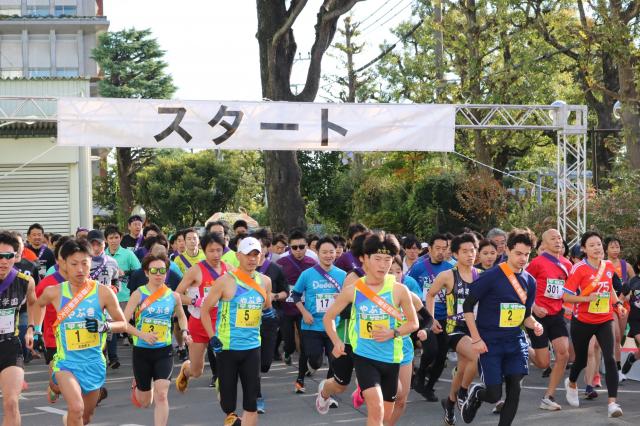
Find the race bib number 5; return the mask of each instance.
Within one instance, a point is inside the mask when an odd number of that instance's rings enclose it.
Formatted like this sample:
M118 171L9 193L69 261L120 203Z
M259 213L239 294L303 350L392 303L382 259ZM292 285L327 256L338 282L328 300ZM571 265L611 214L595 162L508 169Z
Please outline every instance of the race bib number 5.
M525 312L526 310L524 305L516 303L500 303L500 310L499 327L503 328L510 327L519 327L524 320Z
M597 298L589 303L588 312L595 314L604 314L609 313L610 309L609 303L609 299L610 295L609 292L603 292L598 294L597 293Z
M258 327L260 322L261 314L261 307L256 308L252 305L242 304L238 306L236 317L236 321L235 326L243 328Z
M390 328L390 320L387 315L362 315L361 313L359 320L359 334L360 338L364 339L373 340L373 330L378 329L386 329Z
M564 282L563 280L555 279L547 279L547 284L545 290L544 296L553 299L557 300L562 298L563 294Z
M85 322L65 323L65 339L67 350L74 351L96 347L100 345L100 338L99 333L91 333L86 328Z

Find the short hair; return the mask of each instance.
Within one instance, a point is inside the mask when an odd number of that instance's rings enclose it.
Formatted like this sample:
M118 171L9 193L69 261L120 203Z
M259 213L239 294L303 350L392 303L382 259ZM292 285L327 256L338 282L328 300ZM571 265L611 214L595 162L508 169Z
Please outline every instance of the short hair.
M17 237L10 232L8 231L1 231L0 234L0 243L3 244L10 245L16 253L19 249L20 244Z
M241 219L239 219L234 222L232 227L234 231L239 227L249 228L248 224L245 220Z
M50 240L51 244L56 245L56 244L63 236L62 234L54 233L53 233L50 238Z
M364 224L360 223L351 223L347 229L347 237L350 241L351 240L355 234L360 233L366 232L369 230L368 229Z
M478 248L478 243L476 237L472 233L466 232L454 237L451 242L451 253L458 253L462 244L469 243L473 244L474 248Z
M270 231L265 228L259 228L261 229L254 230L251 234L251 236L259 240L264 239L262 238L267 238L271 241L272 236Z
M448 241L454 240L452 239L456 236L453 233L449 232L445 232L445 234L444 234L447 238Z
M147 237L146 236L149 230L154 231L158 234L162 234L162 231L158 225L154 223L151 223L143 228L143 237Z
M488 239L484 239L480 241L478 245L478 251L481 251L484 247L488 246L492 246L497 252L497 245L492 241Z
M415 246L419 249L421 248L420 242L415 235L408 235L403 239L402 244L402 248L405 249L409 249Z
M330 244L335 248L333 249L337 249L337 245L335 241L330 237L328 236L326 236L322 238L318 238L318 240L316 248L319 250L322 244Z
M586 245L587 240L592 237L598 237L601 241L602 243L602 237L598 232L594 231L586 231L582 236L580 240L580 247L585 247Z
M503 230L499 228L493 228L487 232L486 238L490 240L497 236L502 236L506 238L508 237L508 234Z
M302 239L306 241L306 236L305 232L300 229L293 229L289 234L288 238L288 242L290 242L294 240Z
M351 251L353 255L357 258L364 256L364 241L370 236L374 233L368 230L365 231L354 239L351 245Z
M391 255L393 257L399 254L399 246L396 238L391 236L382 237L382 235L374 234L367 237L363 245L363 251L365 256L370 256L379 253L383 253Z
M33 229L37 229L43 232L44 234L44 230L43 226L38 223L34 223L28 227L27 235L29 235Z
M84 239L71 239L64 243L61 248L59 254L64 260L77 253L85 254L86 256L91 257L91 249L88 242Z
M345 238L340 235L335 235L332 237L335 242L336 242L337 246L347 247L346 246L347 242Z
M173 245L175 242L177 238L177 233L173 233L175 234L171 234L168 239L169 244Z
M62 247L66 242L74 239L74 237L72 236L62 236L58 239L58 243L55 245L54 252L54 256L56 260L57 260L60 254L60 251Z
M118 233L117 234L121 236L122 236L122 233L117 226L113 224L108 224L110 225L107 225L104 232L105 238L106 238L110 235Z
M272 243L273 244L281 243L286 246L288 243L287 237L285 234L279 233L273 236Z
M402 257L401 259L400 255L395 255L397 256L393 256L393 262L402 268L404 267Z
M507 236L507 242L506 244L509 250L512 250L516 244L520 243L532 248L534 247L537 239L535 235L531 230L527 228L522 229L514 228Z
M271 239L266 237L262 237L264 238L259 238L260 244L268 248L271 247L272 243Z
M216 220L218 221L214 221L206 223L205 228L207 233L210 233L213 226L218 225L223 227L223 232L225 237L229 235L229 228L228 224L224 221L220 220Z
M613 242L617 242L622 250L622 243L620 239L618 237L614 236L609 236L605 238L603 244L605 249L605 253L608 248L609 244Z
M165 267L168 268L170 263L169 258L165 255L164 254L158 255L154 255L150 253L144 257L142 261L141 266L144 271L148 271L150 263L157 260L163 261L165 263ZM169 272L167 269L167 273Z
M190 233L196 233L196 236L197 234L199 238L199 234L198 232L195 228L191 227L190 228L186 228L183 230L183 234L186 239L186 235Z
M431 247L434 245L435 241L440 240L447 241L448 244L449 239L447 235L443 233L436 233L430 238L429 242L429 246Z
M201 240L201 246L204 251L205 251L209 244L215 243L219 244L224 250L225 244L225 242L223 237L222 237L217 233L211 232L207 232Z
M151 250L152 247L156 244L160 244L166 248L168 249L169 245L169 244L165 236L161 234L157 234L159 235L155 236L145 239L143 245L147 250Z
M307 244L312 245L310 244L314 241L319 241L320 239L320 237L316 234L309 234L307 237Z

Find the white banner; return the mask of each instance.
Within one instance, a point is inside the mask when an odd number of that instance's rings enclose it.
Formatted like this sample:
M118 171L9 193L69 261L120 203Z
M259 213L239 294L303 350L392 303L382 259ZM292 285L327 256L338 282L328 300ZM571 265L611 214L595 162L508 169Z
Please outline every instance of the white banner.
M455 109L454 105L386 104L323 104L317 103L145 100L106 98L60 98L58 102L58 144L68 146L172 148L252 150L319 150L342 151L454 151Z

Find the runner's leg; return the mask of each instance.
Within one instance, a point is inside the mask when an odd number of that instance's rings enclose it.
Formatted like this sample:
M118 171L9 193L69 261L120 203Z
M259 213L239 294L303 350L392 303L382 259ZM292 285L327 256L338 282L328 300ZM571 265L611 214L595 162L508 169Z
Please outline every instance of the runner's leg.
M162 379L154 381L153 385L154 403L154 426L166 426L168 423L169 412L168 393L170 382L169 380Z
M4 369L0 373L0 379L3 403L3 426L21 425L21 418L19 408L19 397L24 379L24 371L21 367L15 366L11 366Z
M67 421L66 426L83 426L84 405L84 401L79 383L73 374L67 371L57 371L55 374L55 378L58 385L67 405Z
M399 383L395 403L393 407L391 416L388 423L389 426L393 426L397 424L399 420L404 413L410 389L411 378L413 366L412 363L400 366L399 377ZM385 408L385 414L386 412L386 406Z

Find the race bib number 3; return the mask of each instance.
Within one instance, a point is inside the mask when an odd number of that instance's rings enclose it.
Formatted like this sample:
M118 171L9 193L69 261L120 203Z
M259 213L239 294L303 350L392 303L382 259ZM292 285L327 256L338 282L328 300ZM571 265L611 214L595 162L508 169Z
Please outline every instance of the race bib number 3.
M563 280L555 279L547 279L547 283L544 295L545 297L557 300L562 298L563 294L564 282Z
M167 339L169 330L169 325L167 322L150 318L144 318L142 324L141 331L147 333L152 333L156 334L158 341L163 341Z
M65 341L67 350L72 351L87 349L99 346L100 344L100 338L99 333L92 333L87 330L84 322L65 323Z
M335 300L337 294L316 294L316 313L325 313Z
M595 314L604 314L609 313L610 309L609 303L609 299L610 295L609 292L602 292L597 295L598 297L594 300L589 303L588 312Z
M261 314L261 308L256 308L246 305L239 305L236 315L236 321L235 325L238 327L247 328L254 327L258 327L260 322Z
M378 329L390 329L390 319L385 315L371 316L367 316L361 315L359 319L359 338L373 340L373 330Z
M500 303L500 310L499 327L503 328L512 327L519 327L524 320L525 312L526 310L524 305L516 303Z
M15 332L15 308L9 308L7 309L0 309L0 334L7 334Z

